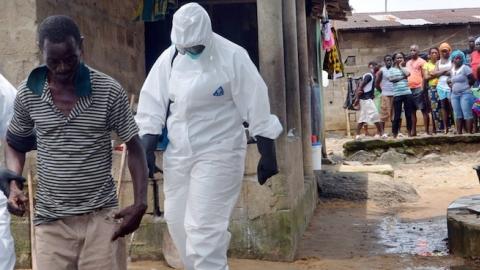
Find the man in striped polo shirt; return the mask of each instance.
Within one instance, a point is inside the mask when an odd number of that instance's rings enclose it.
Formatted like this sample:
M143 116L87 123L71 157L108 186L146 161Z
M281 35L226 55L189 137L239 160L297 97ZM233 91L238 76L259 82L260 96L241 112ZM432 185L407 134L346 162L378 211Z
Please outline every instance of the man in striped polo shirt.
M137 134L138 130L129 106L126 94L118 82L108 76L85 65L82 61L82 38L75 22L67 16L50 16L39 25L38 40L45 65L32 70L26 82L20 85L14 107L14 114L7 132L6 160L9 169L20 174L23 170L25 158L25 143L18 142L36 132L38 153L37 158L38 182L36 196L35 229L37 265L39 269L59 270L70 269L126 269L126 260L123 236L137 229L146 210L147 170L144 153ZM112 130L127 144L129 169L132 175L134 188L134 204L119 212L115 211L118 205L115 186L111 173L112 160L111 137ZM10 207L20 213L24 208L25 201L18 196L23 193L12 180L9 199Z

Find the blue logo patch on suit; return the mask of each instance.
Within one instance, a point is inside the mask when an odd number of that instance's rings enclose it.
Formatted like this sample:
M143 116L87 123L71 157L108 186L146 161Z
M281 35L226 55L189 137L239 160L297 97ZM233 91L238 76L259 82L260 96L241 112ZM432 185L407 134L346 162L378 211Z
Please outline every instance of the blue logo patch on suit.
M220 86L213 94L213 96L223 96L224 94L224 89Z

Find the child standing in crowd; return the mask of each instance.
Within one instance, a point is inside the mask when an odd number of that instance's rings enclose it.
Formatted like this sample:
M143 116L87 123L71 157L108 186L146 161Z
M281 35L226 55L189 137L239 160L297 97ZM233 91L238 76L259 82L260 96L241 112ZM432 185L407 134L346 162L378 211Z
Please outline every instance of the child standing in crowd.
M400 123L402 108L404 109L407 126L408 135L412 137L412 120L413 102L413 98L412 93L409 87L407 78L410 76L410 72L405 68L405 56L402 52L393 54L394 65L389 71L388 79L393 83L393 96L394 118L392 127L392 131L394 138L397 138L399 129L400 127Z
M429 49L429 60L425 63L423 67L424 77L427 83L428 89L428 93L427 106L430 110L432 118L432 131L435 135L437 132L437 130L440 126L441 119L440 116L440 107L438 94L436 89L438 82L438 76L433 74L434 70L435 70L436 64L439 58L439 49L435 47Z
M374 123L377 128L377 133L374 137L379 138L383 133L383 129L380 120L378 112L375 106L374 100L374 93L375 79L374 75L378 70L378 64L375 62L370 62L368 66L370 70L370 72L365 73L362 78L362 81L359 86L356 90L356 94L355 103L360 106L360 115L358 120L357 131L356 139L360 139L360 132L363 126L369 123ZM386 137L385 133L382 137Z
M448 82L451 86L452 91L451 96L452 105L456 121L457 134L462 134L464 127L467 133L473 133L473 119L472 108L474 101L474 97L472 93L471 86L473 85L474 79L471 68L465 64L466 60L465 54L459 50L455 50L451 55L450 59L451 59L453 66Z

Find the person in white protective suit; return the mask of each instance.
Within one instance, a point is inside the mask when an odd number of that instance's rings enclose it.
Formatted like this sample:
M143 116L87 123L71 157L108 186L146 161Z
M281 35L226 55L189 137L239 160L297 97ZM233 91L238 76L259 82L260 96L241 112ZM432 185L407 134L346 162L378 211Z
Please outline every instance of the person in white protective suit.
M136 118L147 153L154 148L164 126L167 125L169 143L163 157L165 205L165 218L171 236L186 269L207 270L228 270L226 255L230 239L228 228L230 216L241 190L247 141L243 123L248 122L249 134L257 140L257 146L261 155L257 171L260 184L278 172L275 153L274 141L283 130L277 117L271 114L266 84L243 48L212 32L211 21L206 11L197 3L190 3L183 6L174 14L171 36L172 46L163 52L152 68L142 88ZM149 170L154 169L154 164L149 164Z
M10 270L14 269L15 263L14 241L11 235L10 226L10 215L7 209L9 190L9 182L15 180L22 184L26 180L3 167L0 167L0 270ZM3 143L8 125L13 113L13 106L16 93L16 90L0 73L0 143Z

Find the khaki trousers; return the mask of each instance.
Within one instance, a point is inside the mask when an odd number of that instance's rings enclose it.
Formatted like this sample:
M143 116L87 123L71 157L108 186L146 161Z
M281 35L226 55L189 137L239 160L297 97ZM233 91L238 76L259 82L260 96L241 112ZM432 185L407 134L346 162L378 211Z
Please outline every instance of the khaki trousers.
M39 270L126 270L127 268L125 239L121 238L113 242L109 240L119 225L118 221L113 219L113 214L116 209L105 209L83 215L63 218L49 223L41 224L35 227L36 251L37 265Z

